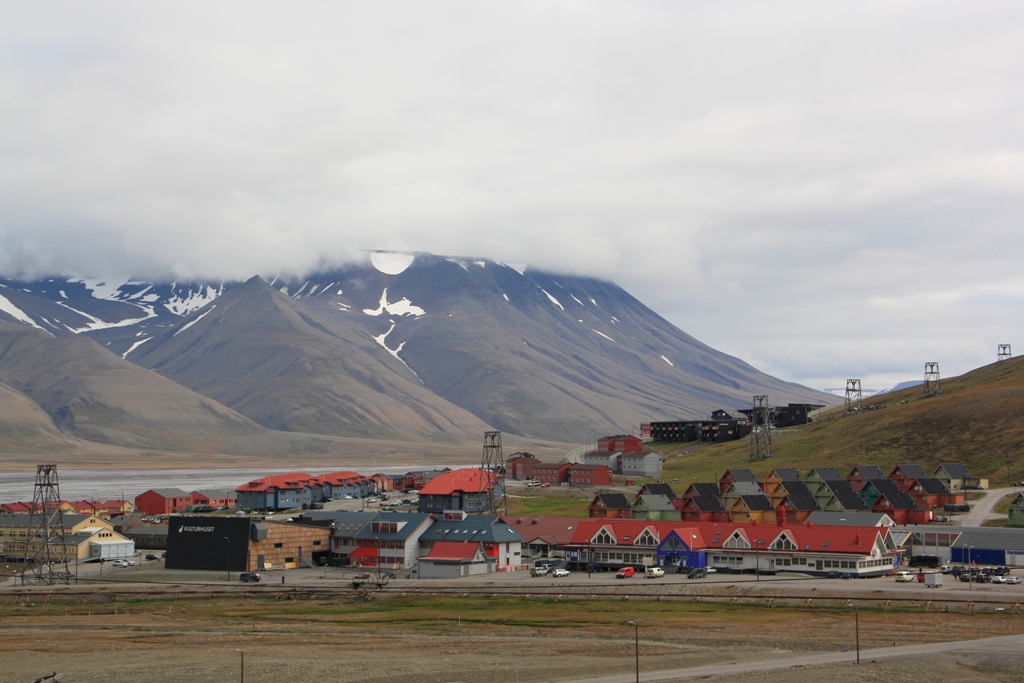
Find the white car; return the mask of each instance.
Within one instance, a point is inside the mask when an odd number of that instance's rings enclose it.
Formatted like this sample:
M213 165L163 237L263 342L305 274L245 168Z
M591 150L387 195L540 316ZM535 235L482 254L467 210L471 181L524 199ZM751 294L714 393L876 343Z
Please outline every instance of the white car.
M1018 585L1022 583L1021 578L1017 576L1003 576L1003 583L1010 584Z
M557 578L566 577L570 576L570 572L565 569L559 568L551 571L551 576Z
M900 571L895 573L895 580L898 582L913 582L915 579L915 575L908 571Z
M714 567L710 566L706 567L706 572L710 574L712 573L716 573L717 569Z
M131 562L133 561L121 559L117 559L112 562L112 567L119 568L131 566L135 563Z

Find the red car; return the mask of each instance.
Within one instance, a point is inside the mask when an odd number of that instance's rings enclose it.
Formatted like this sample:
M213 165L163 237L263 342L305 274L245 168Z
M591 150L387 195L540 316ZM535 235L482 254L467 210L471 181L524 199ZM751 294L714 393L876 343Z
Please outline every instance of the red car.
M628 566L620 569L616 574L616 578L622 579L626 578L630 578L635 575L635 571L633 567Z

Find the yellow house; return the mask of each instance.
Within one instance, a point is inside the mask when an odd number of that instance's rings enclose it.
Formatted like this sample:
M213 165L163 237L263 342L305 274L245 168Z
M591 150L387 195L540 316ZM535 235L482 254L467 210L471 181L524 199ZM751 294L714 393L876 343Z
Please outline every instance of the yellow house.
M41 523L39 515L17 514L0 514L0 548L5 559L19 561L34 557L41 543L41 532L32 530ZM68 551L68 559L86 559L90 557L90 547L88 540L96 534L105 534L94 538L94 543L115 538L106 534L115 534L111 523L94 515L83 515L72 513L63 513L65 545L75 547Z

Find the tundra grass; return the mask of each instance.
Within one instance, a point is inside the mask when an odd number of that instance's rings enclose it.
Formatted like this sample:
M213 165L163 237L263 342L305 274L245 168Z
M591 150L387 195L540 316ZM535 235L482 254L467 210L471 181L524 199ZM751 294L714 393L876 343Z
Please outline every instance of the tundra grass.
M826 410L810 424L773 431L773 458L751 461L749 439L717 444L706 444L683 455L666 457L662 480L678 478L677 491L694 481L710 482L730 468L751 468L760 478L776 467L794 467L805 473L815 466L833 466L845 474L856 465L873 464L888 472L898 463L918 463L930 472L943 462L964 462L976 477L989 478L992 486L1006 485L1012 479L1024 479L1024 422L1018 418L1024 405L1024 357L1003 363L986 366L959 377L942 380L942 394L925 398L920 386L864 400L865 411L844 418L842 405ZM687 444L652 444L666 454L687 448Z

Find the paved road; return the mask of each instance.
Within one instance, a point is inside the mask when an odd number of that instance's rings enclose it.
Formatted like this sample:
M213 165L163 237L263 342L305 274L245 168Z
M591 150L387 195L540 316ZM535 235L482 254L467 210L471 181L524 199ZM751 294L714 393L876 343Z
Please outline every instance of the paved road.
M996 504L1005 496L1016 492L1019 489L1009 488L1002 488L998 489L992 489L986 492L984 497L978 500L971 502L971 511L961 517L954 519L960 526L971 527L979 527L988 519L1003 517L1005 515L994 514L992 511Z
M856 662L856 652L851 651L798 656L785 656L777 659L740 663L708 665L690 668L645 672L641 669L639 680L643 682L690 679L715 675L734 674L790 668ZM971 640L861 650L861 662L880 659L961 650L1019 653L1024 645L1024 634ZM631 683L636 680L635 673L628 674L575 680L566 683Z

